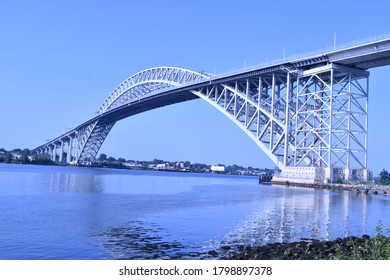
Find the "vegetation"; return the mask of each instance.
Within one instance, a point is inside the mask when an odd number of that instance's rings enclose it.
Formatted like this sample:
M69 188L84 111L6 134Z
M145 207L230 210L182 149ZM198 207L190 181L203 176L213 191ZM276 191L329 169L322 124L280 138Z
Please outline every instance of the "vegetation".
M390 174L387 170L383 169L380 173L379 175L380 177L380 182L381 184L390 185Z
M38 164L47 165L51 165L56 164L49 158L51 157L47 154L37 154L32 156L32 160L31 163Z
M336 244L336 251L334 259L339 260L390 260L390 230L387 230L387 237L383 233L383 225L380 220L376 228L376 235L372 236L371 238L366 240L363 244L357 242L357 240L351 242L350 246L344 247L339 244Z
M347 184L349 183L345 180L341 178L339 178L332 181L329 181L329 183L338 184Z
M31 162L30 157L30 150L28 149L22 149L24 150L19 149L15 149L11 151L6 151L5 149L1 148L0 151L0 162L9 163L25 163L23 164L29 163Z
M98 167L123 168L132 169L154 169L172 171L186 171L200 173L211 173L211 165L200 163L196 163L192 164L188 161L173 161L173 162L157 159L150 161L127 160L121 157L116 159L103 153L102 152L93 164L93 166ZM64 164L66 163L53 162L49 154L37 154L31 155L31 151L28 149L15 149L10 152L0 147L0 162L9 163L38 164L47 165ZM262 169L250 167L246 168L235 164L231 166L226 166L225 171L221 173L236 175L258 175L263 173L272 174L274 170L268 169ZM157 165L162 165L162 167L158 167Z

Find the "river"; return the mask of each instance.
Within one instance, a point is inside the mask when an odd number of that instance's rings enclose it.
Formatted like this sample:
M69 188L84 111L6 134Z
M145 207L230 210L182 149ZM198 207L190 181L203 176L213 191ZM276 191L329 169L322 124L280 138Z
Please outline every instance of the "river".
M21 165L13 164L0 164L0 259L30 260L51 259L65 260L70 259L196 259L223 258L239 245L262 245L268 243L298 241L302 239L323 239L327 240L354 235L373 234L380 220L386 230L390 227L390 197L386 196L351 192L292 188L264 185L259 185L256 177L150 171L126 170L98 168ZM220 247L231 248L229 252Z

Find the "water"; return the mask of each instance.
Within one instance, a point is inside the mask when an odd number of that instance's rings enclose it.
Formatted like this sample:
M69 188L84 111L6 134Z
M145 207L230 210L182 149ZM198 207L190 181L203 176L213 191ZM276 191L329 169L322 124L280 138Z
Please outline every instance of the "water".
M390 228L390 197L361 194L355 192L284 188L274 186L258 185L256 177L105 169L0 164L0 259L188 259L221 258L230 252L220 249L225 245L234 249L236 245L262 245L267 243L297 241L303 238L328 240L352 235L373 234L380 219L386 229ZM215 257L207 253L213 250L219 254Z

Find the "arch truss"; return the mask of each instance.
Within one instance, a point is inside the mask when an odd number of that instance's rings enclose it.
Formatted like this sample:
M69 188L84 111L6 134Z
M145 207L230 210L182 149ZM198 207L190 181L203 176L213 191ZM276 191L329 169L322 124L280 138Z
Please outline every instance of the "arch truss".
M71 131L34 150L39 153L48 152L53 159L80 164L87 164L94 161L100 148L116 121L128 116L159 107L196 98L202 98L220 111L240 127L267 155L281 170L287 167L321 167L331 176L334 169L340 168L349 176L353 167L367 170L367 134L368 72L321 61L321 65L311 68L306 65L301 67L289 63L260 71L252 71L227 77L211 77L205 74L179 68L163 67L149 69L138 73L128 78L113 90L96 112L95 117Z
M257 144L282 171L286 167L317 167L323 170L328 178L332 178L334 173L343 173L344 178L349 179L359 170L367 177L368 95L368 82L369 72L334 64L327 64L310 70L298 70L294 67L285 66L268 72L206 85L191 92L204 99L218 109L234 122L250 137L254 140Z
M210 78L205 74L196 72L180 68L168 67L158 67L145 70L135 74L124 81L113 90L95 113L95 117L74 129L59 137L33 150L34 153L42 153L49 154L52 160L59 161L65 161L74 164L89 164L93 162L102 144L114 125L121 117L114 116L121 107L122 111L124 106L133 104L155 96L166 91L198 83ZM127 110L133 110L130 105ZM131 113L126 114L131 116Z

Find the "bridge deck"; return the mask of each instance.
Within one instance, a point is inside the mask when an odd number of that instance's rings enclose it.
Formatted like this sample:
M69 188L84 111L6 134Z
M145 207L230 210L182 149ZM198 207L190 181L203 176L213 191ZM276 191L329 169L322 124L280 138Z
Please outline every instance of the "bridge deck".
M378 41L352 47L339 50L325 54L329 59L329 61L347 66L366 70L372 68L384 66L390 64L390 39L386 39L384 40Z

